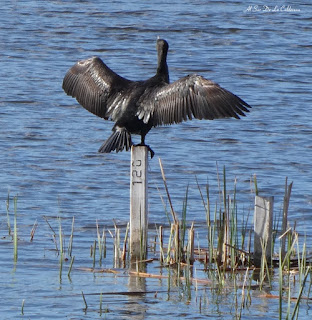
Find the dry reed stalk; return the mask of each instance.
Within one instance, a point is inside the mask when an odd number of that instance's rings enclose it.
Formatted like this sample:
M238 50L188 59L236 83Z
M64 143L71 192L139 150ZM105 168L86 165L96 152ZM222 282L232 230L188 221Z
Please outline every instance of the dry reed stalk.
M75 258L75 256L72 256L71 259L69 268L68 272L67 276L68 274L68 278L70 278L70 275L72 268Z
M95 262L96 258L95 260L96 254L96 240L94 240L94 241L93 249L91 245L91 255L93 259L93 270L95 267Z
M175 263L180 263L181 259L180 250L180 228L179 223L174 223L174 257Z
M169 279L170 277L170 276L147 273L143 272L133 271L129 271L129 275L132 276L144 278L166 279ZM196 283L206 285L211 285L212 281L208 279L200 279L191 277L185 278L187 277L178 277L177 279L181 281L189 281L196 284Z
M283 210L282 229L282 233L285 233L286 231L287 226L288 222L288 212L289 204L291 193L293 183L292 181L288 187L288 179L286 176L285 185L285 191L283 205ZM285 236L282 240L281 249L282 247L282 257L285 257L285 250L286 240Z
M122 260L125 266L126 259L127 245L128 238L129 228L130 226L128 222L127 225L125 237L123 245L122 258Z
M36 230L38 225L37 220L36 220L32 228L30 235L30 242L32 242L34 237L35 233Z
M165 175L161 160L159 157L159 163L161 171L162 177L164 184L165 188L169 203L174 223L177 223L178 219L177 220L176 214L173 208L173 206L169 192Z
M83 299L85 306L86 307L82 310L86 311L88 308L88 306L84 295L83 291L81 291Z
M188 263L193 264L195 260L194 255L194 223L192 223L190 230L189 228L188 243L188 255L187 253L188 259Z
M73 244L74 232L74 225L75 219L73 216L72 222L71 233L69 241L68 249L68 253L69 257L72 257Z
M160 256L159 260L162 265L164 261L163 241L164 236L163 233L163 227L161 226L159 226L159 236Z
M114 265L115 267L119 267L120 255L120 230L115 224L115 230L114 247Z

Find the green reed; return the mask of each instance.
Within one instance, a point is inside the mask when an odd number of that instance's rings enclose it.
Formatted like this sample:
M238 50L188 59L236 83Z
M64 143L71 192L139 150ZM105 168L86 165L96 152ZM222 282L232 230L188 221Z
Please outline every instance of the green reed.
M262 256L258 282L251 288L251 283L255 283L256 275L255 269L250 258L251 232L249 228L250 212L243 218L242 228L238 224L237 186L234 180L233 194L229 195L229 191L225 167L221 176L218 172L219 202L212 204L211 188L208 183L202 189L196 177L197 187L203 207L205 222L205 226L200 228L203 233L199 233L195 223L187 221L190 186L186 187L181 210L179 214L173 210L172 200L170 206L171 210L170 223L164 237L164 226L159 226L156 230L159 246L159 254L154 248L154 253L158 257L162 267L168 267L168 293L171 289L172 284L181 287L187 303L193 298L194 292L200 313L205 305L209 306L207 294L201 294L198 288L201 284L197 280L197 270L203 270L211 282L209 289L218 297L226 291L233 290L233 304L236 319L241 319L245 310L251 303L251 294L257 289L264 292L268 287L278 291L279 318L295 319L299 317L300 304L305 294L306 287L311 271L310 263L307 256L306 239L301 249L299 242L299 237L298 233L289 228L284 235L274 242L276 246L281 244L284 236L287 241L284 256L280 247L278 257L273 255L274 243L271 248L272 256L271 261L267 261L264 253ZM91 254L94 269L98 262L101 267L106 256L107 242L113 241L113 266L120 269L121 261L126 267L129 224L126 228L125 237L122 236L123 230L114 223L114 230L101 229L96 221L96 239L93 244ZM46 221L53 232L53 236L59 259L60 270L59 275L61 282L66 254L71 258L68 270L68 277L70 276L75 258L73 254L74 246L74 217L72 221L67 251L65 247L65 236L61 218L58 218L58 232L54 231L47 219ZM7 211L8 229L13 239L16 254L13 259L17 262L17 197L14 197L14 225L12 231L10 227L9 205L7 202ZM162 171L163 178L166 182L166 193L169 201L170 195L167 181ZM293 270L297 270L296 281L290 282ZM101 292L100 297L100 315L104 312ZM86 311L88 307L83 291L82 293ZM274 265L278 262L277 271L274 278ZM262 252L266 252L265 244L262 242ZM22 305L22 315L24 312L24 299ZM137 267L138 275L140 270L138 262ZM278 220L274 227L278 229ZM112 239L107 238L107 234L111 235ZM294 295L295 284L297 291ZM197 234L196 245L194 239ZM294 268L295 263L299 268ZM204 265L198 268L198 264ZM310 276L310 287L312 282Z
M22 302L21 311L21 315L24 315L24 309L25 299L23 299Z
M85 313L87 311L88 307L87 300L86 302L85 296L82 290L81 292L85 307L83 310Z
M234 287L236 293L238 289L236 277L243 268L247 267L241 292L241 300L239 304L237 295L234 303L237 311L236 318L240 319L243 313L243 309L251 304L251 284L256 278L260 292L265 288L272 288L276 286L273 269L276 258L274 254L274 247L277 243L275 239L279 228L280 218L275 218L270 260L266 260L266 247L262 242L262 249L261 266L258 274L252 263L250 248L252 243L251 238L252 231L249 226L250 210L242 218L242 227L238 227L237 188L235 179L234 183L233 196L228 194L226 171L224 167L222 174L217 173L219 190L219 204L217 201L213 213L211 209L210 185L206 184L206 193L205 198L196 176L195 178L201 201L205 211L208 248L204 251L200 250L199 243L203 244L203 239L198 240L198 248L194 261L203 262L209 278L217 282L218 292L222 292L222 288L229 285ZM298 315L300 300L303 296L304 288L311 272L307 266L306 243L299 249L298 234L289 231L283 236L287 238L287 251L279 259L278 275L279 297L279 308L281 313L283 309L284 292L286 293L287 300L286 317L294 320ZM190 238L186 239L185 235L188 228L186 221L189 185L186 192L181 211L182 221L180 222L176 211L174 217L177 224L171 222L167 245L164 245L163 226L159 227L157 231L159 245L160 263L165 265L176 266L179 272L183 261L187 262L186 268L184 267L186 286L191 285L188 277L190 252ZM293 270L295 253L297 255L298 275L298 281L291 284L289 280L285 285L283 272ZM295 306L291 309L292 300L291 295L296 284L300 283L298 295ZM164 172L162 167L162 176L166 183L166 192L168 199L170 198L168 183L164 176ZM253 176L255 193L259 195L259 190L256 176ZM286 188L289 202L290 187ZM229 283L229 269L231 273L232 283ZM309 288L312 288L312 281L310 277ZM194 223L190 230L194 231ZM204 259L202 252L206 255ZM170 200L172 210L172 201Z

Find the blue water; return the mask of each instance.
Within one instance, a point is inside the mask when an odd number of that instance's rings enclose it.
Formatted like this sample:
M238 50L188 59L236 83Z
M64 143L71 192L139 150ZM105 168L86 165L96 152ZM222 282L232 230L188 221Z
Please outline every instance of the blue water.
M151 223L168 221L158 191L165 197L157 157L162 159L175 209L181 211L185 188L189 185L188 219L201 223L205 221L205 213L196 184L196 176L202 188L209 182L212 197L218 198L217 172L226 168L229 192L234 189L235 180L241 211L247 213L253 209L254 186L250 181L256 174L260 194L275 197L275 215L281 212L286 176L293 185L289 211L289 224L295 225L298 232L311 238L312 210L312 139L311 87L312 7L293 0L288 11L279 0L268 8L261 3L237 1L172 1L143 2L137 1L3 1L1 6L0 33L0 88L0 183L1 213L0 230L1 300L3 319L16 318L20 313L20 306L25 298L25 316L33 319L80 318L93 318L99 315L93 311L84 315L81 295L71 309L63 296L80 295L81 290L86 291L91 280L94 286L90 292L99 292L115 286L124 291L122 280L109 276L94 277L88 273L73 273L73 281L61 287L58 277L58 259L53 251L52 232L43 217L63 217L66 231L70 233L71 218L75 216L76 252L77 265L91 265L88 249L96 238L95 229L96 220L113 229L113 219L125 225L129 218L129 153L97 154L98 148L109 135L113 124L91 115L61 90L62 80L66 72L77 60L96 55L100 56L108 66L121 75L132 80L144 79L154 75L156 63L155 40L159 36L167 40L170 46L168 60L171 82L189 73L198 73L217 82L242 98L254 108L243 120L193 121L173 126L154 128L146 138L157 155L149 162L149 219ZM20 252L16 271L12 273L12 243L7 235L6 200L9 192L11 197L18 195L18 211L19 241L24 245ZM145 301L136 301L151 319L171 303L163 304L165 297L158 307ZM108 302L116 305L108 318L123 317L117 303L131 305L131 301L121 296ZM218 310L212 308L210 315L223 319L232 319L232 314L224 309ZM172 299L189 318L192 313L191 306ZM38 226L33 243L29 243L30 230L37 219ZM255 312L259 317L266 313L260 308ZM140 310L132 318L143 318ZM13 220L13 201L9 209ZM58 220L52 220L57 232Z

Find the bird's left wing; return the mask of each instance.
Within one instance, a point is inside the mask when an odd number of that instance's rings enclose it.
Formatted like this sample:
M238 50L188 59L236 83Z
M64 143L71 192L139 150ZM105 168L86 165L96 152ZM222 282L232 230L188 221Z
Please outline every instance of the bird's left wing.
M153 126L168 124L179 123L193 118L202 119L213 119L233 117L239 119L239 116L245 116L244 112L248 112L249 105L241 99L229 91L221 87L216 83L201 76L197 75L189 75L170 84L161 86L153 92L153 99L147 99L142 102L137 114L139 118L146 122L150 119L152 119Z

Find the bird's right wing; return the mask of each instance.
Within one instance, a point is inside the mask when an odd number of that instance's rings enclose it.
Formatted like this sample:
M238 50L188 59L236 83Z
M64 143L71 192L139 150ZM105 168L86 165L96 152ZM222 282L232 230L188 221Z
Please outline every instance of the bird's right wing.
M120 76L107 67L99 57L93 57L88 59L77 62L74 66L69 69L64 78L62 87L67 94L75 97L80 104L86 109L96 115L105 119L114 118L114 115L118 109L122 107L123 101L121 92L131 81Z

